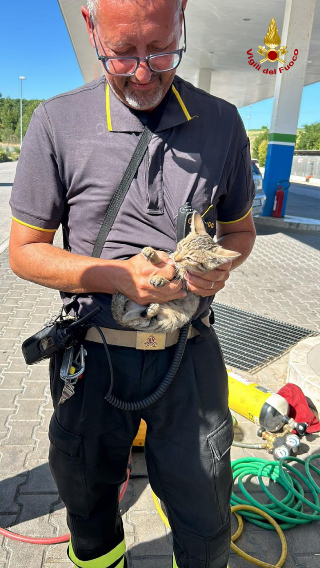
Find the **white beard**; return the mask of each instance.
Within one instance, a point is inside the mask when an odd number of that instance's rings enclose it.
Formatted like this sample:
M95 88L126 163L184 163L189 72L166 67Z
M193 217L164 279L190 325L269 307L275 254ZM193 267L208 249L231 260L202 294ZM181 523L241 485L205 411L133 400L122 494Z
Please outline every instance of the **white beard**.
M132 108L143 111L144 110L148 110L155 107L159 104L163 97L163 88L161 82L155 91L151 94L146 93L142 92L137 94L130 92L132 90L126 89L124 92L125 99L128 105Z

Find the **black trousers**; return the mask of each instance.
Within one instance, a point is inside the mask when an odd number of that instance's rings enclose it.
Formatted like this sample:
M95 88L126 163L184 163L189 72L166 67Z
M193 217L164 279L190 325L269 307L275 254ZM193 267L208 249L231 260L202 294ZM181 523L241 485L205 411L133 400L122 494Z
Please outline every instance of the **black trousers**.
M73 551L79 560L88 561L102 557L117 547L125 538L118 503L119 486L125 479L130 448L138 430L141 417L147 422L145 452L149 478L152 489L165 504L172 529L175 559L179 568L225 568L228 562L230 543L230 521L229 504L232 487L232 477L230 463L230 448L233 437L232 421L228 406L227 374L215 332L204 326L201 335L189 340L177 374L164 396L150 407L142 411L125 411L114 408L104 398L110 386L110 370L103 345L86 341L84 345L87 351L85 375L77 383L74 395L62 405L57 405L64 384L59 376L62 354L55 355L50 362L50 383L55 410L49 428L50 447L49 462L60 495L66 506ZM137 400L152 393L166 374L174 354L175 346L160 351L148 352L123 347L109 346L115 378L114 395L125 400Z

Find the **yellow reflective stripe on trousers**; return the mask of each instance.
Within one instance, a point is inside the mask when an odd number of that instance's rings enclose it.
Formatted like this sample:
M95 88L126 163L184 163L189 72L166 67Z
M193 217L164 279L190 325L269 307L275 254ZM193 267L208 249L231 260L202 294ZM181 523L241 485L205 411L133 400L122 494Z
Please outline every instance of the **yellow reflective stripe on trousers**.
M70 538L68 554L70 559L77 567L82 568L107 568L115 562L121 558L121 559L115 568L123 568L124 564L124 560L123 556L125 552L126 548L125 542L124 540L112 550L106 554L94 560L84 561L77 559L72 547L71 539Z

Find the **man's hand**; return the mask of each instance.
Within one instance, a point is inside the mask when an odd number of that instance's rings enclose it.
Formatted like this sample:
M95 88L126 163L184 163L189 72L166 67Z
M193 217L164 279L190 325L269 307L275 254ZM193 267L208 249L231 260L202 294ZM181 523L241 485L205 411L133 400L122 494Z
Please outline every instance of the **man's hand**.
M178 280L172 280L175 272L173 262L164 251L157 251L157 253L163 261L155 265L147 261L141 253L132 257L128 260L122 261L121 265L116 271L114 284L117 290L135 302L142 305L147 305L151 303L163 303L172 300L182 298L186 296L186 292L182 290L182 283ZM150 282L151 277L157 274L159 274L171 282L161 287L154 287Z
M227 261L225 264L221 265L214 269L200 276L199 273L188 271L185 277L186 278L188 290L202 297L213 296L224 287L226 282L229 277L232 264L232 261Z

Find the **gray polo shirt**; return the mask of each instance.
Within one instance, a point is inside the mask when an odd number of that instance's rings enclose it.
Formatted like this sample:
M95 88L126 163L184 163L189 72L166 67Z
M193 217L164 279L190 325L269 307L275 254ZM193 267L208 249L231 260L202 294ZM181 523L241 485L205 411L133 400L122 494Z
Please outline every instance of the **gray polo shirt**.
M109 235L101 256L107 259L126 259L138 253L147 245L160 249L173 251L176 247L176 229L178 210L187 200L202 215L209 233L214 237L216 222L233 223L245 217L250 211L254 194L249 143L240 117L235 107L224 100L209 95L176 76L165 98L150 117L153 134L147 153L129 190ZM121 180L144 126L147 114L131 110L114 95L105 78L102 77L73 91L59 95L43 103L35 110L23 143L10 203L13 217L19 222L42 231L55 231L61 223L65 229L71 253L91 256L94 244L111 198ZM98 303L104 309L95 320L100 325L119 328L112 318L110 308L111 296L107 294L85 295L79 299L79 314L84 314ZM213 298L201 299L198 315L206 311Z

